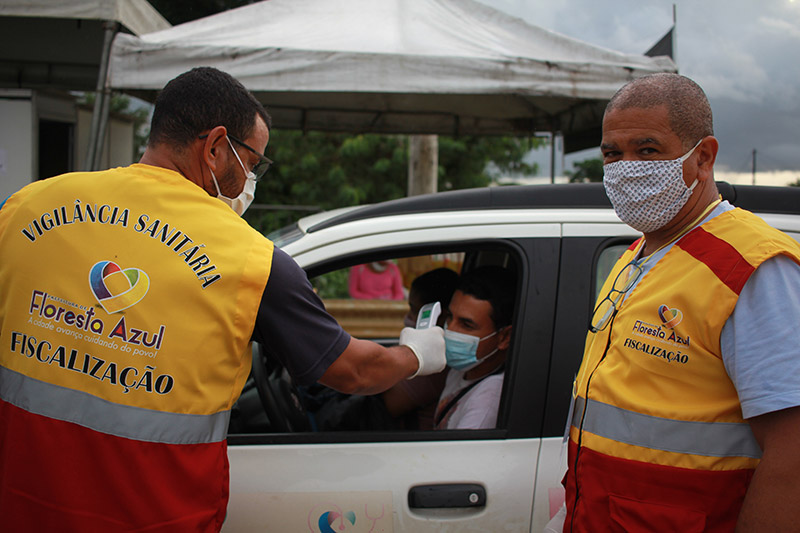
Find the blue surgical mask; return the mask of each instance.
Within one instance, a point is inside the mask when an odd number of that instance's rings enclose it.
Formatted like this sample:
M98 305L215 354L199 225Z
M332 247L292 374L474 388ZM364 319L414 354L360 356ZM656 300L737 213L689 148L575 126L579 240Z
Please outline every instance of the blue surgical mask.
M447 365L456 370L466 371L478 365L481 361L497 352L497 348L485 356L480 360L477 359L477 351L479 343L497 334L497 331L481 338L474 336L449 330L445 325L444 335Z

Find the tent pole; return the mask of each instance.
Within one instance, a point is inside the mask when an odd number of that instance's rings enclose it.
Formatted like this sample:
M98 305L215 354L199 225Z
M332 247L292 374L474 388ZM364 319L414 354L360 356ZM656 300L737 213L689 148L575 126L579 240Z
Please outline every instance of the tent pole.
M437 192L438 186L438 135L409 135L408 172L408 196L433 193Z
M104 41L98 75L95 100L86 158L84 164L84 170L98 170L100 159L102 154L105 131L108 119L110 92L107 81L111 46L115 35L119 30L119 24L112 21L104 21L103 25L105 32Z
M100 111L100 119L97 134L97 145L94 154L94 158L91 170L98 170L100 169L106 135L106 131L109 119L111 92L109 88L104 88L102 94L103 94L102 103Z

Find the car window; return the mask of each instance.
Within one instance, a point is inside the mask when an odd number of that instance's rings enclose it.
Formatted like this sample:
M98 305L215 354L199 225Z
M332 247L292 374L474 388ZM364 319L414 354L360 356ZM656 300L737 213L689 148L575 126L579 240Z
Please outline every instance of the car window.
M397 339L409 309L408 299L412 282L420 275L439 268L446 268L460 274L465 253L441 253L366 262L331 271L311 279L312 286L323 301L326 308L350 335L359 338L380 341Z
M422 274L444 268L453 271L455 277L463 271L485 265L503 266L518 275L518 259L507 249L495 245L476 249L474 244L470 250L449 250L441 252L410 255L364 255L332 263L330 269L317 265L309 277L312 286L329 312L349 334L357 338L373 340L386 346L397 345L401 329L410 323L409 295L413 281ZM301 433L401 431L420 432L433 430L435 409L445 385L446 373L405 381L383 394L371 396L346 395L318 384L294 387L284 370L278 375L270 374L275 370L266 362L268 378L273 384L272 391L281 407L293 413L294 423L289 431ZM255 376L251 375L232 413L230 435L245 434L286 433L272 424ZM513 343L508 355L509 361L513 356ZM308 423L297 418L308 417ZM442 309L442 319L448 310Z
M297 223L294 223L274 231L266 237L273 242L276 247L281 248L301 238L304 234Z
M618 260L631 244L617 244L607 247L601 251L597 261L595 272L595 301L596 301L605 281Z

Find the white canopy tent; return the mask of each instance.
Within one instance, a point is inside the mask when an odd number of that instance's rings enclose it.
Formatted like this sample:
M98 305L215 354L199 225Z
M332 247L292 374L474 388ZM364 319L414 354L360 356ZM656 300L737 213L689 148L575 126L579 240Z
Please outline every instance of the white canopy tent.
M48 89L98 91L87 160L91 164L100 153L105 121L100 119L108 112L107 84L106 80L108 60L113 36L119 32L142 34L163 30L172 26L145 0L0 0L0 88Z
M110 86L149 99L174 76L197 65L215 66L235 76L269 108L275 127L293 129L393 133L474 134L532 134L538 131L562 132L567 152L597 145L604 102L626 81L649 73L677 70L670 58L624 54L584 43L530 24L472 0L267 0L142 36L117 35L111 51Z

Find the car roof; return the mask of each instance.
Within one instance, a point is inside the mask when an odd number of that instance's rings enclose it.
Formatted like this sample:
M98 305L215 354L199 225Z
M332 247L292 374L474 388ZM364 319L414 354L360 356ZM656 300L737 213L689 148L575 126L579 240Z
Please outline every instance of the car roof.
M504 209L611 208L602 183L562 184L511 186L497 186L436 193L403 198L360 207L348 208L310 217L301 221L306 232L310 233L349 222L393 215L436 212ZM724 182L716 182L722 198L737 206L754 212L800 214L800 187L779 187L734 185Z

